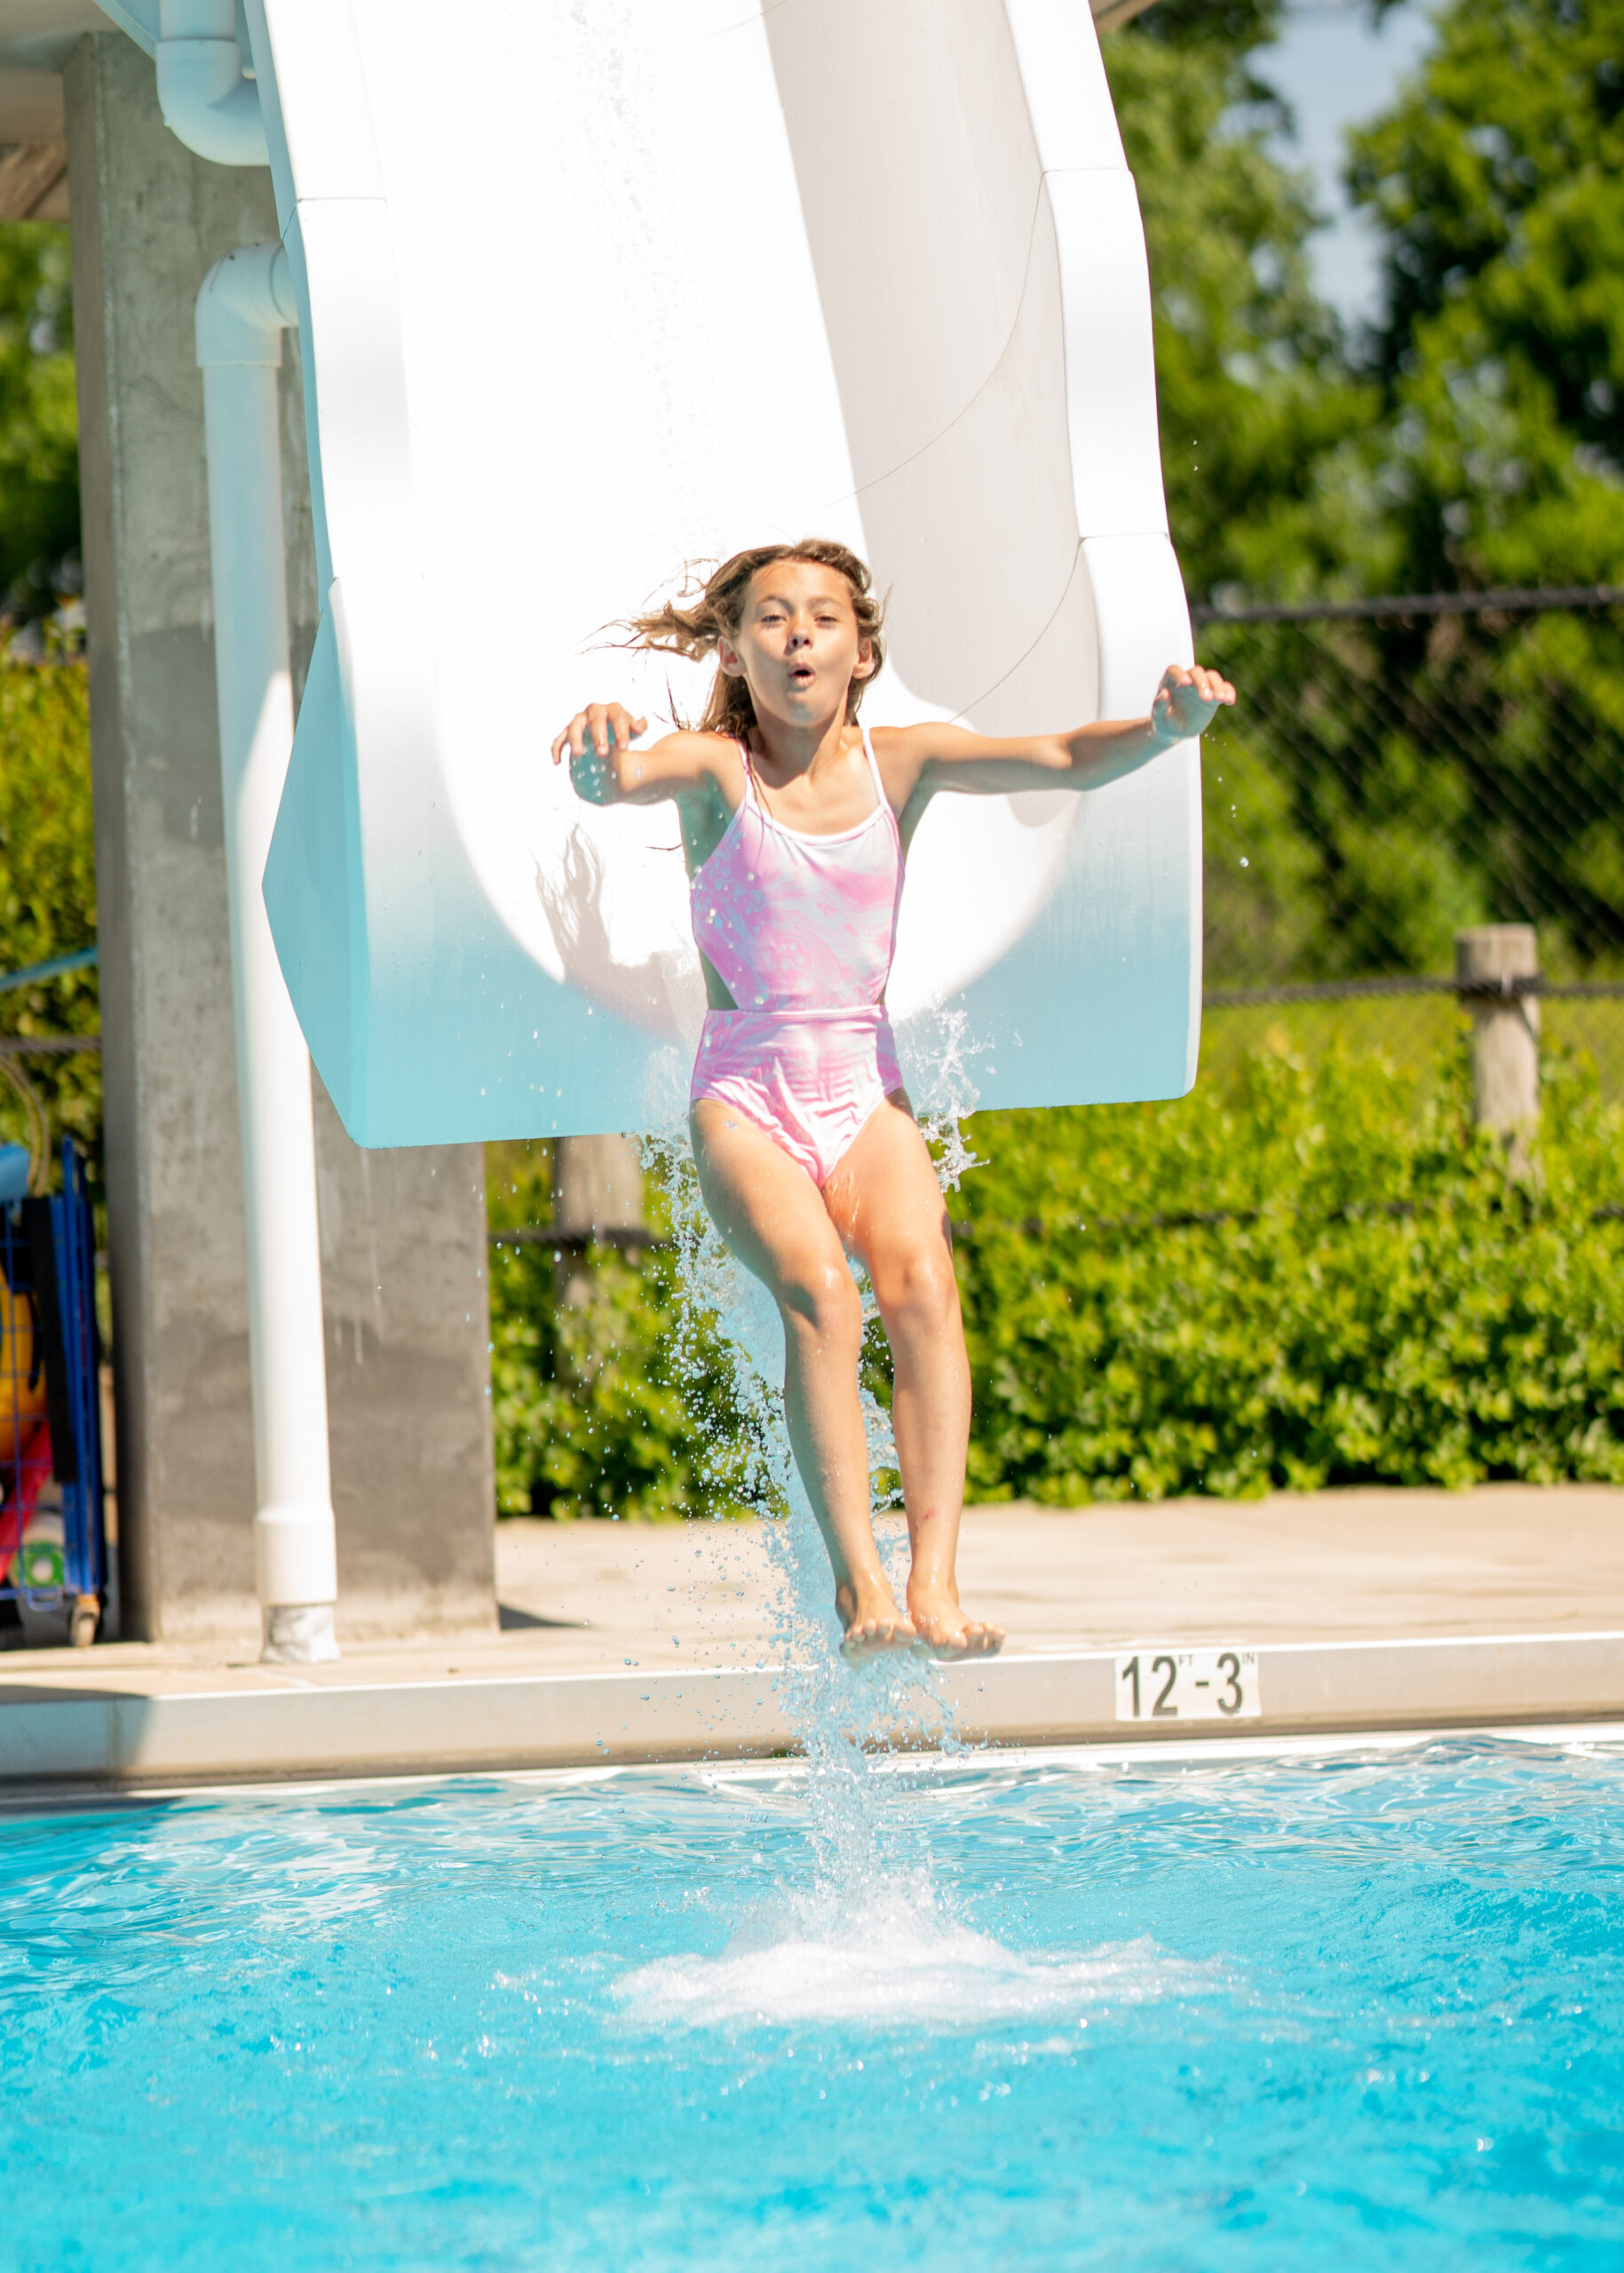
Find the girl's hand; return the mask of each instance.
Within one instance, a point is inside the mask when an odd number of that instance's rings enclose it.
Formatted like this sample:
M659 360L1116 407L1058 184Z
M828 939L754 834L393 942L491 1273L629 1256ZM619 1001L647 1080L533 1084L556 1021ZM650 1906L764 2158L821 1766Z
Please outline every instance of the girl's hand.
M1171 665L1164 674L1153 704L1151 725L1153 736L1168 746L1202 733L1218 708L1236 702L1235 688L1218 673L1198 665L1191 667Z
M615 750L626 752L634 738L646 730L646 718L633 719L621 704L593 703L579 713L551 743L551 758L556 766L568 751L572 780L577 794L588 802L604 805L612 802L618 784L609 771L608 762Z
M646 730L646 718L633 719L620 703L592 703L576 716L551 743L551 756L555 764L560 763L566 749L575 760L585 756L590 742L593 754L606 758L613 742L624 750L634 738Z

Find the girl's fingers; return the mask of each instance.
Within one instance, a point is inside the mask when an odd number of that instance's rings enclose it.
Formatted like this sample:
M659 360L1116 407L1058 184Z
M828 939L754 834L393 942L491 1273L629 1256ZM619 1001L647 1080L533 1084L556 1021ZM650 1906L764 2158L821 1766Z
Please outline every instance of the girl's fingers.
M566 754L579 759L587 754L589 741L592 755L606 758L614 741L626 748L634 738L646 731L646 718L633 718L620 703L594 703L580 712L550 745L554 764L561 763Z
M1187 689L1204 705L1212 708L1234 704L1237 699L1234 686L1216 671L1200 665L1190 667L1171 665L1164 677L1163 689L1172 708L1179 709L1179 695Z

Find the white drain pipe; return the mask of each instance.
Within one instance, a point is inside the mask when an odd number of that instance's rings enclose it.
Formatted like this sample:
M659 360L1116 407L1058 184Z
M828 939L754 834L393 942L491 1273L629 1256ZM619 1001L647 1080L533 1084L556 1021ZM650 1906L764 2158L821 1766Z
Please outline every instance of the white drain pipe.
M166 124L188 148L202 157L227 165L267 165L269 154L256 83L245 73L246 58L239 41L236 0L159 0L159 36L154 51L159 102Z
M226 256L207 275L196 302L196 356L203 376L218 713L248 1253L250 1357L258 1508L255 1520L256 1570L267 1659L304 1662L335 1659L336 1548L330 1482L310 1063L273 944L261 885L293 740L276 376L282 329L297 320L286 253L280 245L255 245Z

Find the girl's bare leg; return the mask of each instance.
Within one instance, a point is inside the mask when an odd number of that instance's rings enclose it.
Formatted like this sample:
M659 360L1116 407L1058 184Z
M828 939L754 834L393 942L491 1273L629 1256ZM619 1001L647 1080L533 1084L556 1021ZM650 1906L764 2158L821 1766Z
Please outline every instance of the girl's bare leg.
M894 1358L892 1419L913 1554L907 1605L920 1636L946 1655L984 1654L999 1648L1003 1630L966 1616L958 1601L955 1564L970 1417L970 1385L947 1210L929 1153L904 1097L899 1092L870 1119L824 1188L823 1201L844 1243L862 1260L871 1279Z
M867 1453L857 1388L862 1309L836 1230L815 1184L759 1127L715 1100L701 1099L691 1115L695 1160L706 1206L730 1248L774 1296L783 1321L786 1350L786 1407L793 1453L830 1556L847 1655L913 1644L915 1631L896 1605L878 1556L871 1524Z

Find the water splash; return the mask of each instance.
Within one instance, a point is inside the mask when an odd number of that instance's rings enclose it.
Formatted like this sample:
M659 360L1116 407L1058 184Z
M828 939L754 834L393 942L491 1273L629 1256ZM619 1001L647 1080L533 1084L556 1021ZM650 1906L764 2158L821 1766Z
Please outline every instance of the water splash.
M997 2021L1087 2023L1106 2010L1209 1993L1224 1985L1222 1968L1176 1959L1146 1936L1057 1958L1030 1957L953 1922L910 1888L890 1913L853 1918L837 1939L829 1936L828 1915L808 1914L771 1943L736 1942L722 1957L672 1956L636 1969L617 1982L614 1994L629 2021L644 2025L699 2029L734 2024L867 2024L878 2029L923 2022L934 2034Z
M821 1899L848 1912L853 1901L884 1902L899 1867L893 1811L869 1764L872 1751L924 1745L957 1750L951 1711L923 1658L880 1656L853 1667L841 1658L829 1557L792 1457L783 1405L784 1343L781 1320L768 1291L730 1254L701 1201L674 1055L651 1090L644 1163L663 1183L670 1210L681 1295L676 1356L678 1374L695 1380L701 1370L701 1342L708 1328L730 1357L734 1406L743 1426L745 1496L763 1522L775 1583L772 1647L774 1687L805 1756L811 1831ZM911 1022L903 1048L911 1095L946 1192L977 1163L960 1128L977 1103L963 1012L936 1010ZM871 1512L883 1518L899 1500L896 1450L889 1411L867 1382L860 1384L871 1480ZM899 1603L906 1592L909 1543L895 1519L875 1523L881 1557ZM865 1272L852 1263L867 1329L878 1307ZM726 1462L737 1475L739 1446L728 1445Z

